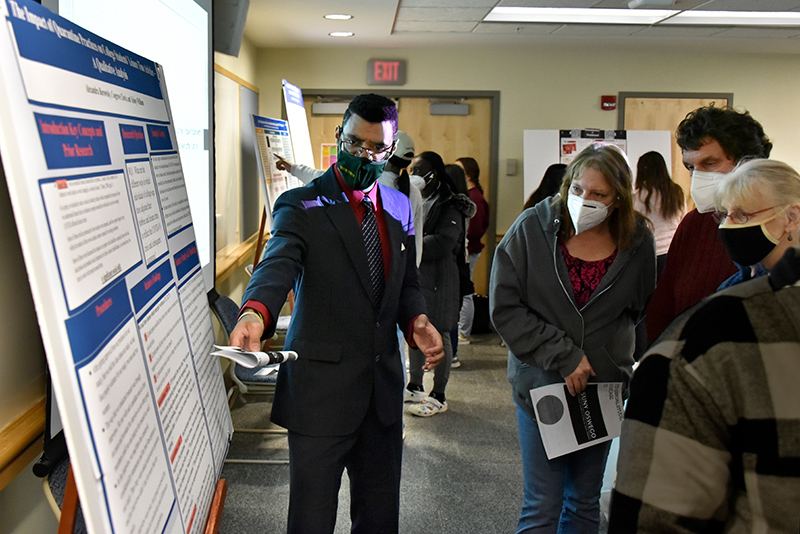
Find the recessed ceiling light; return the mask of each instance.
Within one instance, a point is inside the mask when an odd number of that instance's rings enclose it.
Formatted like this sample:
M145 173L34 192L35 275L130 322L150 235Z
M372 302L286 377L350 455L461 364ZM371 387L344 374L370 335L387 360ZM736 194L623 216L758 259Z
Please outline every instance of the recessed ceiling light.
M659 10L655 9L633 10L601 8L542 8L503 6L497 6L484 18L484 22L513 22L573 24L634 24L643 25L658 24L681 25L705 25L766 26L800 26L800 12L769 12L747 11L736 12L724 11L678 10Z
M354 32L344 31L337 31L335 32L331 32L330 31L329 36L336 37L350 37L354 36Z
M353 18L353 16L349 14L346 14L335 13L331 14L328 14L324 16L325 19L332 20L349 20Z
M550 23L629 24L653 24L671 15L676 15L679 11L672 10L639 10L596 8L542 8L499 6L494 8L483 20L487 22L527 22Z
M724 11L703 11L689 10L681 13L666 22L673 24L702 25L714 25L719 24L741 26L800 26L800 13L796 12L746 12Z

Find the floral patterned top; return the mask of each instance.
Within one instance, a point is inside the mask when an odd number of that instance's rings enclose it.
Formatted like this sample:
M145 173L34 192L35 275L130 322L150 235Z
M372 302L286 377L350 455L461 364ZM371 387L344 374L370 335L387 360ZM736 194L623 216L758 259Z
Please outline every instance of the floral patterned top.
M617 249L608 257L604 259L595 261L587 261L576 258L570 255L565 244L561 243L560 248L566 264L575 300L578 308L583 307L588 301L592 293L597 287L605 275L609 267L613 262L617 254Z

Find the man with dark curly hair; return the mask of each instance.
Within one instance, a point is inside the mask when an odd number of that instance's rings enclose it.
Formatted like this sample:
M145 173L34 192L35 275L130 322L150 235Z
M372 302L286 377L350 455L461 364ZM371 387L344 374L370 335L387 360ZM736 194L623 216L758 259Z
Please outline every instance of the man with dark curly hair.
M648 340L652 343L677 315L713 292L728 278L737 271L737 267L728 256L718 236L717 224L713 217L715 185L744 158L768 158L772 146L761 125L746 111L741 112L727 107L719 108L712 105L691 111L679 125L676 132L677 141L682 150L683 163L691 173L691 195L696 207L686 215L678 227L670 246L664 270L647 310L647 324Z

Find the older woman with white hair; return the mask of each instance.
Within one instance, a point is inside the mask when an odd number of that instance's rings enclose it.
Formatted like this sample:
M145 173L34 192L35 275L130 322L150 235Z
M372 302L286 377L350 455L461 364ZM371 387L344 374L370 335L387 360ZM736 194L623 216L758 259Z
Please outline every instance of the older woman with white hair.
M719 235L730 257L740 268L740 272L735 274L721 285L721 289L767 273L791 246L797 243L800 224L800 174L787 164L778 161L765 159L754 159L739 165L717 186L715 219L719 222Z

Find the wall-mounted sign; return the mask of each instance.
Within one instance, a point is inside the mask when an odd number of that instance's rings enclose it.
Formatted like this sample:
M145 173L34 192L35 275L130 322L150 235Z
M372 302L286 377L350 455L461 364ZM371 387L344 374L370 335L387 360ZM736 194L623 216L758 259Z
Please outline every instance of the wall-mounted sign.
M406 60L382 60L372 59L368 61L367 70L367 85L405 85L406 81Z

